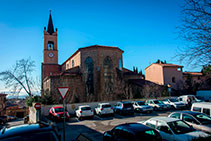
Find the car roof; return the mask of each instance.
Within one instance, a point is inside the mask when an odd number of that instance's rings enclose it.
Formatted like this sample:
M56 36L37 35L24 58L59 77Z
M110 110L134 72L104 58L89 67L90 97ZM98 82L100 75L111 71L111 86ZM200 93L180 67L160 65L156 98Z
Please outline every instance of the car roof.
M99 105L112 105L109 103L99 103Z
M40 132L49 131L53 131L53 128L50 126L46 124L23 124L25 125L20 125L7 128L4 128L0 130L0 139L3 138L13 136L24 134L33 133Z
M197 102L192 104L195 106L201 106L210 107L211 106L211 102Z
M126 104L127 103L133 103L130 101L121 101L120 103Z
M178 96L180 97L191 96L195 96L193 95L181 95L183 96Z
M64 108L61 106L55 106L51 108L57 109L58 108Z
M153 128L147 126L140 123L124 123L126 124L122 124L115 126L118 127L123 128L128 130L129 131L136 133L138 132L148 130Z
M193 115L202 114L200 112L192 111L179 111L175 112L172 113L184 113L189 114L195 116Z
M146 103L144 101L134 101L137 102L143 102Z
M156 120L168 122L172 122L180 120L180 119L168 117L154 117L149 119L150 120Z
M78 107L82 108L85 107L91 107L88 105L82 105Z

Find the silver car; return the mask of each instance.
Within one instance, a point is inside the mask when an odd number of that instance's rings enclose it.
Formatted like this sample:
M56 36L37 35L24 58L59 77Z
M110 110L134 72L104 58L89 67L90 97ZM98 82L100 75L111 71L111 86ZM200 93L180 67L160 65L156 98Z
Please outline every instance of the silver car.
M157 129L157 130L160 134L163 140L174 141L189 141L195 138L196 139L199 137L208 137L209 135L201 131L198 131L194 129L189 125L183 121L179 119L167 117L163 117L159 116L161 117L154 117L147 120L143 122L143 124L153 128Z
M211 133L211 117L210 117L205 114L199 112L187 111L177 111L179 112L174 112L169 115L169 117L181 119L182 120L193 126L193 128L209 133Z

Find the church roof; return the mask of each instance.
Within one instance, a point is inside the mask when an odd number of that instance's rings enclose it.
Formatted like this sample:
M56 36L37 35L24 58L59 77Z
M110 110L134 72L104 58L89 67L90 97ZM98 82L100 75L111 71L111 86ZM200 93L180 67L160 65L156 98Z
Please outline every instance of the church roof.
M145 68L145 70L149 68L150 66L155 65L160 65L162 67L175 67L182 68L184 66L173 64L168 64L156 63L152 63L152 64Z
M61 65L63 65L72 58L79 52L82 50L89 49L97 48L102 49L115 49L121 51L123 54L124 51L117 47L110 46L96 45L91 45L93 46L89 46L80 48L72 55Z
M53 32L54 34L54 30L53 23L51 13L50 12L49 18L47 32L51 35Z

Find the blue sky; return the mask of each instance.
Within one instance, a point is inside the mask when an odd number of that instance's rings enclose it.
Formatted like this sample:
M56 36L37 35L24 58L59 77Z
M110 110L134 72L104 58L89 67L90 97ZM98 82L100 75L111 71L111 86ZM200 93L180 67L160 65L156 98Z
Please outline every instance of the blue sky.
M0 0L0 47L1 51L0 60L0 71L8 69L14 65L17 60L29 57L36 62L36 66L34 74L36 76L40 76L41 72L41 67L43 48L43 34L44 26L48 26L49 10L52 10L52 15L54 27L58 29L58 37L59 63L61 64L79 48L97 44L111 46L116 46L123 50L124 50L123 59L123 63L124 67L131 69L135 66L142 70L158 59L165 60L170 63L180 64L174 57L176 53L177 48L182 46L184 43L180 40L177 39L176 26L180 25L180 10L184 0L59 0L35 0ZM184 71L200 71L200 68L193 69L184 64L180 65L184 65ZM5 91L2 83L0 83L0 92Z

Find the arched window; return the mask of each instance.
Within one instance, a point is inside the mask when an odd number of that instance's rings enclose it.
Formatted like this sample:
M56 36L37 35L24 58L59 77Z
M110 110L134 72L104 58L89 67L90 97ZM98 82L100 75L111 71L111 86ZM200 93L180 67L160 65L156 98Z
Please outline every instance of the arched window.
M93 68L94 66L93 61L91 57L87 57L85 61L85 78L86 86L85 91L87 95L93 94L94 92L94 81L93 72Z
M119 65L119 69L122 70L122 61L120 57L118 61Z
M54 43L51 41L49 41L48 44L48 50L54 50Z
M108 55L104 60L104 67L103 65L104 71L104 90L105 94L112 94L113 92L113 65L112 60Z
M72 67L74 67L74 60L72 60Z

